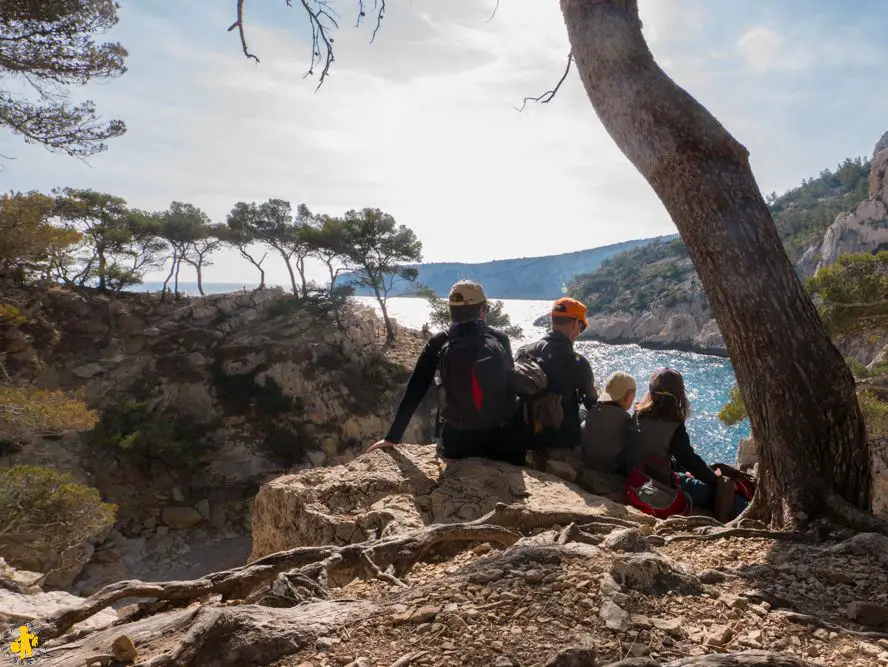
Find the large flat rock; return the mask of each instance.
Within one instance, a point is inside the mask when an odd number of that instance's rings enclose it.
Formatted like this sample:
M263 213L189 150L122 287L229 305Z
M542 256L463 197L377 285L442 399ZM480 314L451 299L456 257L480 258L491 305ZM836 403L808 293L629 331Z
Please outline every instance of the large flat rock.
M274 479L263 486L254 501L252 522L253 544L251 560L279 551L299 546L354 543L435 523L451 523L474 520L492 510L496 503L523 504L538 510L581 511L617 517L630 517L646 523L649 518L629 507L589 493L553 475L480 458L456 460L438 459L432 445L400 445L394 448L365 453L344 465L306 470Z

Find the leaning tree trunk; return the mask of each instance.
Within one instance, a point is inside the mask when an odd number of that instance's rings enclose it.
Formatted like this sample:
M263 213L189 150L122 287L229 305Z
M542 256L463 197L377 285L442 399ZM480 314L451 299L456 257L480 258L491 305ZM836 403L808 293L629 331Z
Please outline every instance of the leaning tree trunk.
M175 250L172 257L172 263L170 271L163 284L161 299L161 301L165 301L167 296L168 289L168 285L173 276L176 266L177 258L178 256Z
M611 137L654 189L675 223L688 250L725 339L756 438L761 445L761 480L756 499L747 514L781 527L795 527L806 518L829 515L876 530L888 530L887 525L860 511L870 507L870 457L852 375L828 336L787 255L748 163L748 151L701 105L658 67L643 38L636 0L560 0L574 59L592 105Z

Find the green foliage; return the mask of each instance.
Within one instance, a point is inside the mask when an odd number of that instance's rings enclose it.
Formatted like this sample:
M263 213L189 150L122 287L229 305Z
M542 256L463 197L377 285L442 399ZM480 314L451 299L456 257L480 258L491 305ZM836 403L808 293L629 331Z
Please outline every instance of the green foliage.
M68 256L67 261L58 263L58 278L69 284L80 286L95 284L99 290L117 292L127 286L141 283L144 272L163 266L166 244L161 237L162 226L158 218L140 211L128 208L125 200L109 194L80 189L66 188L56 196L56 211L69 228L81 234L83 239L79 252Z
M158 414L151 410L147 404L123 398L103 411L100 419L88 437L89 442L96 448L109 449L136 459L159 459L172 466L192 467L198 464L207 447L200 441L209 429L207 425L195 424L192 419L179 418L168 414Z
M842 255L832 264L819 270L815 275L807 280L806 287L819 301L819 312L828 329L835 334L888 327L888 251L882 251L875 254L866 253Z
M871 440L883 438L888 438L888 402L881 400L875 392L867 390L858 391L858 403L862 412L866 426L868 438Z
M69 474L47 468L23 465L0 469L0 553L14 565L29 567L46 562L65 550L97 534L114 522L117 506L103 502L97 490L79 483Z
M680 238L671 241L657 242L626 251L604 261L596 271L575 277L568 287L568 292L588 304L592 312L601 313L645 310L657 305L673 306L683 301L689 301L693 286L691 282L694 277L693 268L686 248Z
M748 414L739 389L736 384L731 388L729 400L718 413L718 417L726 426L732 426L737 424L748 418Z
M52 151L64 152L72 156L88 156L105 150L105 140L122 135L125 131L125 124L117 119L104 124L97 115L92 101L71 104L69 88L81 86L92 80L105 80L121 76L126 70L124 63L127 53L119 43L96 44L95 37L114 26L117 21L117 4L111 0L0 0L0 125L23 137L25 142L40 144Z
M441 298L430 288L424 285L419 285L410 293L415 296L426 299L430 307L430 325L445 330L451 323L449 309L446 299ZM512 324L509 315L504 312L504 302L500 300L489 301L489 310L486 317L487 324L503 332L511 338L519 338L523 336L522 327Z
M27 322L27 319L18 308L9 304L0 303L0 324L3 324L7 326L15 326Z
M293 293L304 297L308 296L309 286L306 275L305 261L312 253L312 248L303 232L307 228L315 225L317 219L306 206L300 204L294 217L290 202L280 199L270 199L263 204L237 202L228 216L227 225L231 233L241 244L246 240L257 241L275 250L282 257L289 274ZM297 286L297 273L299 278Z
M396 336L386 309L386 302L394 286L400 282L414 282L418 274L416 267L404 266L409 262L420 262L422 257L422 245L413 231L404 225L398 225L392 216L377 209L364 208L360 211L348 210L343 217L341 233L344 253L353 265L353 274L356 284L372 288L381 308L387 331L387 342L393 341Z
M588 304L593 312L606 313L621 311L640 312L661 305L671 307L700 300L705 306L706 302L683 241L677 239L631 249L605 261L596 271L575 277L568 287L569 293ZM839 213L853 209L868 196L869 161L858 158L845 160L834 171L824 170L818 178L807 179L799 186L779 196L774 192L765 199L791 261L797 261L805 250L820 239Z
M843 160L834 171L825 168L818 177L804 180L801 185L768 202L783 243L791 260L795 262L800 258L805 249L822 238L826 230L840 213L853 209L868 196L869 161L861 158Z
M66 432L90 430L96 424L98 417L94 411L87 407L80 397L60 390L44 390L31 386L18 386L0 383L0 438L16 441L30 434L39 435L58 435Z
M182 261L195 268L199 293L204 296L202 277L203 266L212 265L208 258L223 244L223 239L229 236L227 227L223 225L214 225L210 219L203 211L191 204L173 201L167 211L158 216L159 226L157 232L169 245L173 251L170 271L164 283L164 294L171 278L175 276L174 291L178 295L178 278Z
M0 278L6 277L23 281L26 276L35 274L44 276L49 274L54 254L82 240L80 233L53 225L51 220L56 210L54 199L36 192L3 194L0 198Z

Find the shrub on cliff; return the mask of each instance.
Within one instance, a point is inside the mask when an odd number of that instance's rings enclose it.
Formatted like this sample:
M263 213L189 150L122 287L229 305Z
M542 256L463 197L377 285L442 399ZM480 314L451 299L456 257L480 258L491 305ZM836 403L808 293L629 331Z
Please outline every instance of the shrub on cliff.
M97 423L98 415L92 410L76 395L72 395L60 390L43 390L30 386L16 386L8 384L0 384L0 439L18 441L29 434L42 435L58 435L65 432L90 430Z
M202 439L209 427L175 415L163 414L153 410L147 404L122 399L105 409L88 438L91 445L103 449L110 449L121 455L125 454L134 459L160 459L169 465L190 467L199 464L201 456L207 449Z
M806 284L808 291L820 299L819 313L832 334L886 328L888 324L888 251L882 251L874 254L862 253L842 255L832 264L819 270Z
M0 470L0 554L11 563L23 567L35 567L50 555L57 554L99 533L114 522L117 506L102 501L98 491L94 488L78 483L70 474L47 468L22 465Z

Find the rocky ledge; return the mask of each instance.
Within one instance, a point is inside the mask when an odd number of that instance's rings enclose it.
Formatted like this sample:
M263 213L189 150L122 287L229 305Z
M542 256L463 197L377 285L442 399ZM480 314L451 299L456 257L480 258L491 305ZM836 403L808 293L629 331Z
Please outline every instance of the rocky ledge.
M406 446L362 455L345 466L307 471L281 478L264 487L256 503L253 558L250 564L194 580L152 584L125 580L72 607L4 618L15 627L22 621L39 637L39 664L60 667L104 664L317 667L792 667L875 667L888 663L888 539L882 535L814 532L788 536L751 525L733 531L706 517L676 517L660 522L543 473L482 460L439 461L430 447ZM145 601L119 609L112 625L71 630L109 606L132 599Z

